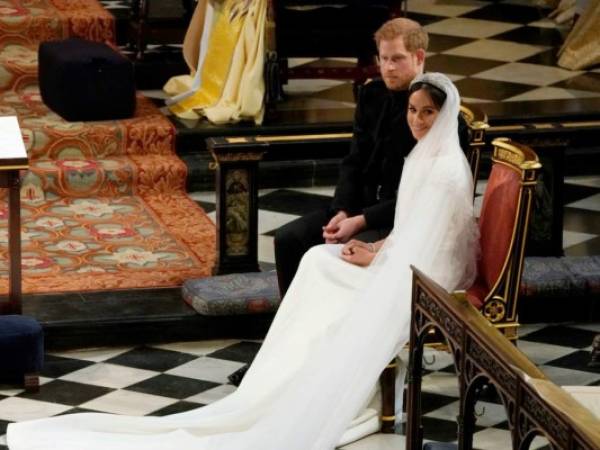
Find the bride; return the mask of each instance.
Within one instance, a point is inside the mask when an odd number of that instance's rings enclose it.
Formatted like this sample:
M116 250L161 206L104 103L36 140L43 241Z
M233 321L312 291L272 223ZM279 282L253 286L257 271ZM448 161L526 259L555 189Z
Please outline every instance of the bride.
M416 77L410 88L408 123L418 143L407 158L399 188L394 230L385 241L373 245L354 241L344 245L320 245L307 252L258 354L237 391L215 403L190 411L163 417L136 417L94 413L74 414L8 425L7 443L11 450L51 449L72 450L166 449L229 450L328 450L378 430L376 411L367 407L380 373L408 339L410 320L411 280L410 263L421 269L448 290L466 286L474 278L477 233L472 204L473 181L468 164L459 145L457 130L459 95L451 81L442 74L430 73Z

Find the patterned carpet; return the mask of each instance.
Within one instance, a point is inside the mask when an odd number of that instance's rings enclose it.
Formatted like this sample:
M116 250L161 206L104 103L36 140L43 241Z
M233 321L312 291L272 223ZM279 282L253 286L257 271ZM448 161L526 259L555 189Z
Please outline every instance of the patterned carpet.
M35 82L37 71L36 53L37 43L44 40L75 35L97 40L114 39L114 19L94 0L56 0L21 2L11 0L0 18L0 57L0 79L0 115L18 115L30 162L30 169L22 178L22 226L23 283L24 293L108 290L143 287L177 286L186 278L210 275L214 257L214 226L203 212L185 193L186 166L174 153L175 129L150 100L139 95L135 117L119 121L85 122L67 122L44 106ZM0 292L7 292L7 212L5 200L0 205Z

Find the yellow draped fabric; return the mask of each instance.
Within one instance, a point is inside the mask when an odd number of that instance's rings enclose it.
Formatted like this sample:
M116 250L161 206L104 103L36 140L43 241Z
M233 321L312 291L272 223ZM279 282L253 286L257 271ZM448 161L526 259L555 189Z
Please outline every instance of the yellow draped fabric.
M192 76L173 77L165 86L165 91L170 95L184 94L168 107L176 115L185 118L196 118L204 114L213 123L236 122L243 119L251 119L258 123L262 122L264 110L263 102L264 92L263 67L264 63L264 33L267 5L266 0L227 0L206 5L209 0L202 0L198 3L184 42L184 56L188 65L200 72L200 86L192 86ZM211 27L207 44L200 41L206 26ZM207 7L213 7L212 23L208 23ZM201 45L207 45L205 58L199 58Z
M564 44L559 53L559 59L558 64L562 67L572 70L578 70L600 64L600 0L590 0L586 8L569 34Z

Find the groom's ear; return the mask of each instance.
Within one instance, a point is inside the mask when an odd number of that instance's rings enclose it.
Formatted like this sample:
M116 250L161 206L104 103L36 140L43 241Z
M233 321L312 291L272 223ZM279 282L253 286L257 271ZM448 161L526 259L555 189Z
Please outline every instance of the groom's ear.
M424 66L426 53L424 49L417 49L414 53L417 60L417 62L420 66Z

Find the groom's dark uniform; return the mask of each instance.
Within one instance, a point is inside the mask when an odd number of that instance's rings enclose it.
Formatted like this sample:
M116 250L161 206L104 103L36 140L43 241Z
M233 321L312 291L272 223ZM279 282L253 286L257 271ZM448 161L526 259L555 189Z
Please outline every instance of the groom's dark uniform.
M397 191L405 157L409 154L416 142L408 126L406 117L408 98L408 91L389 91L383 81L378 79L361 87L358 97L350 153L342 160L339 179L330 208L315 211L291 222L278 229L275 236L275 258L281 293L285 293L295 274L301 258L307 250L313 246L324 243L322 227L340 210L347 212L349 216L364 214L367 227L357 238L364 240L374 241L385 237L393 226Z

